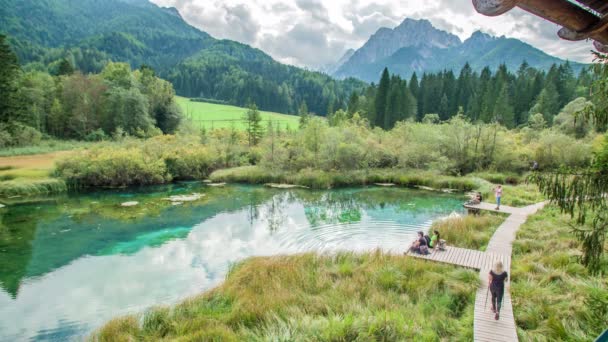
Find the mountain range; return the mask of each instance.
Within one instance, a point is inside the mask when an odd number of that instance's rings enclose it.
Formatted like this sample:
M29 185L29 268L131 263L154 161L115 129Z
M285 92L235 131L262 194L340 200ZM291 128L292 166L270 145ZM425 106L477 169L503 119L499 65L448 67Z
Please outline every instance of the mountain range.
M374 82L378 80L382 71L386 67L392 72L408 78L414 73L433 72L445 70L452 70L457 73L467 62L474 70L479 71L487 66L495 71L501 64L505 64L509 70L516 70L524 60L531 66L539 69L546 70L550 68L552 64L562 64L566 61L549 55L538 49L517 39L503 37L495 37L479 31L474 32L469 39L462 42L459 37L436 28L427 20L416 20L407 18L401 24L393 29L381 28L360 48L352 53L348 59L334 67L333 75L338 78L355 77L370 82ZM579 70L585 65L578 63L569 62L575 71Z

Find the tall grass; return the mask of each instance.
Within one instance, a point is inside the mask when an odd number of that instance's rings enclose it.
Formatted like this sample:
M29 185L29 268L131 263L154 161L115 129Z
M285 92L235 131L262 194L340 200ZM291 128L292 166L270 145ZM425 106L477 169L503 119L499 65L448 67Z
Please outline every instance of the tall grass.
M470 176L477 179L479 184L477 191L481 192L483 196L484 202L495 203L494 189L496 185L501 184L503 188L503 195L501 199L501 204L510 206L519 207L535 204L546 200L536 185L527 183L521 183L517 185L511 185L500 182L493 183L477 177L478 173Z
M327 171L306 169L295 172L279 171L257 166L240 167L215 171L210 175L210 179L217 182L248 183L254 184L275 183L285 183L324 189L331 188L374 184L375 183L393 183L397 185L410 187L421 186L429 187L437 190L448 189L459 191L469 191L478 187L479 183L475 179L464 177L443 176L432 172L416 170L384 169L378 169L347 171Z
M515 173L510 173L488 172L476 172L469 174L469 176L476 177L483 179L491 183L498 184L503 184L516 185L522 182L523 177Z
M520 340L531 341L592 341L608 326L608 259L605 255L603 262L603 275L591 276L579 262L580 248L569 227L570 219L552 205L532 217L520 229L513 247L512 276L512 294L515 318L517 323Z
M363 254L346 253L320 256L315 254L257 258L249 259L233 268L222 286L170 308L155 308L141 315L115 319L93 334L92 341L136 340L225 341L332 341L472 340L472 323L475 290L478 284L478 275L472 271L410 258L374 252Z
M20 197L24 197L45 195L58 194L67 192L67 185L63 180L51 178L46 179L32 180L18 180L0 181L0 198Z
M484 251L486 249L490 239L500 224L504 221L505 217L498 214L493 214L483 213L477 216L471 215L460 217L448 218L444 220L435 221L431 227L431 231L437 230L440 234L441 238L446 240L448 245L459 247Z

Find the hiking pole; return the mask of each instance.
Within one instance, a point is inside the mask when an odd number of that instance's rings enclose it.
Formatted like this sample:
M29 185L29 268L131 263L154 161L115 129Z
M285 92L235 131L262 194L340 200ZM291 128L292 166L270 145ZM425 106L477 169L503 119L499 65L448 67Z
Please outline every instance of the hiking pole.
M487 302L489 291L489 285L487 289L486 296L484 306L484 311L486 311L487 307Z

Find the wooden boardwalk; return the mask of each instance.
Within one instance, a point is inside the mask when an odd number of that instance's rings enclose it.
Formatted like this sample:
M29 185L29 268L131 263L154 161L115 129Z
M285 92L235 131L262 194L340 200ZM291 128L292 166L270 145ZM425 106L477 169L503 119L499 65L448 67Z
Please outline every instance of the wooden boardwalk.
M522 208L517 208L502 206L499 211L495 209L495 205L487 203L471 206L465 206L466 208L484 210L510 214L498 228L490 240L485 252L455 247L447 247L445 251L434 251L428 255L408 254L414 257L476 269L480 269L480 286L476 293L474 313L474 341L518 341L517 330L513 314L509 282L506 288L499 320L495 320L491 308L491 296L488 292L488 274L494 263L499 260L503 261L504 269L511 275L511 261L512 243L515 239L516 232L522 224L526 221L527 217L543 207L544 203L534 205Z

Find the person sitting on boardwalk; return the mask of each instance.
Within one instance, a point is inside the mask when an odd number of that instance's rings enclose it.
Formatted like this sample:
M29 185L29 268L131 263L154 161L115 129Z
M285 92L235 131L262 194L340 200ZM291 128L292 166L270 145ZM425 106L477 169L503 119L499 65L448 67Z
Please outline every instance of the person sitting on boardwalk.
M438 244L440 240L440 233L436 230L434 230L430 240L429 247L434 249L434 248L438 247Z
M476 205L481 203L482 201L482 194L479 192L475 192L477 193L471 193L470 196L470 200L464 204L468 205Z
M501 261L497 261L494 266L494 267L489 273L489 282L490 290L492 298L492 310L495 314L495 319L498 320L504 294L505 281L507 280L508 276L507 272L503 270L503 265Z
M410 252L413 252L421 254L429 254L427 241L424 236L424 232L418 232L418 235L417 240L414 241L410 248Z
M496 205L496 210L500 210L501 199L503 190L501 185L499 185L494 189L496 201L497 207Z

